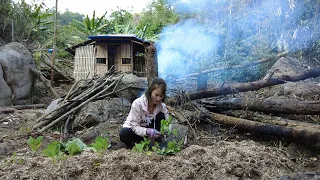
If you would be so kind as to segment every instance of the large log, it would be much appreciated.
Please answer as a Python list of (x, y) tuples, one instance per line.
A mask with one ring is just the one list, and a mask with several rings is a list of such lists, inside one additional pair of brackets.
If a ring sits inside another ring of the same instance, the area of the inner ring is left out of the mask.
[(47, 106), (44, 104), (32, 104), (28, 105), (20, 105), (8, 106), (0, 107), (1, 108), (12, 108), (17, 110), (30, 109), (40, 108), (44, 108)]
[(182, 78), (190, 77), (194, 76), (198, 76), (198, 75), (210, 73), (215, 72), (223, 71), (228, 70), (239, 69), (248, 67), (253, 66), (264, 63), (275, 60), (279, 60), (278, 59), (287, 55), (287, 52), (283, 52), (273, 57), (267, 58), (252, 62), (245, 63), (243, 64), (230, 67), (222, 67), (209, 69), (198, 73), (194, 73), (183, 76)]
[(222, 99), (209, 101), (200, 101), (205, 107), (211, 111), (232, 110), (246, 109), (256, 111), (269, 112), (273, 113), (296, 114), (320, 114), (320, 101), (302, 101), (291, 99), (276, 99), (268, 98), (264, 99), (242, 98), (226, 98)]
[(316, 115), (311, 116), (307, 116), (307, 118), (299, 119), (301, 118), (296, 118), (296, 120), (290, 119), (283, 117), (276, 116), (268, 114), (260, 113), (256, 111), (244, 110), (231, 110), (227, 111), (222, 112), (226, 115), (240, 118), (252, 120), (259, 122), (271, 124), (276, 125), (291, 127), (297, 127), (295, 126), (306, 127), (311, 127), (309, 126), (313, 124), (309, 124), (318, 121), (315, 119)]
[(252, 131), (262, 133), (268, 135), (272, 135), (281, 137), (292, 138), (305, 141), (306, 139), (318, 142), (320, 141), (320, 126), (316, 124), (310, 124), (310, 126), (283, 126), (257, 122), (245, 119), (233, 117), (215, 113), (210, 113), (210, 117), (209, 119), (214, 122), (216, 122), (230, 126), (236, 127), (237, 129), (247, 131)]
[[(316, 69), (301, 73), (294, 76), (284, 76), (280, 78), (276, 79), (268, 79), (251, 82), (245, 83), (236, 84), (231, 86), (226, 86), (221, 88), (217, 88), (199, 92), (187, 94), (187, 98), (191, 100), (193, 100), (211, 97), (217, 96), (219, 95), (234, 94), (239, 92), (252, 91), (258, 90), (267, 87), (279, 84), (283, 84), (289, 81), (294, 82), (307, 79), (310, 78), (314, 78), (320, 76), (320, 68), (319, 68), (317, 69)], [(167, 102), (170, 104), (175, 104), (180, 103), (181, 99), (177, 99), (176, 97), (171, 97), (173, 98), (169, 98)]]
[(66, 79), (71, 82), (75, 81), (69, 77), (61, 72), (56, 66), (52, 66), (50, 63), (50, 61), (49, 57), (48, 57), (44, 55), (40, 56), (44, 58), (44, 60), (42, 62), (46, 65), (51, 68), (56, 72)]
[(36, 75), (38, 79), (42, 81), (44, 84), (50, 91), (54, 96), (55, 98), (59, 98), (59, 96), (51, 85), (50, 81), (43, 76), (41, 72), (35, 69), (30, 69), (30, 71)]

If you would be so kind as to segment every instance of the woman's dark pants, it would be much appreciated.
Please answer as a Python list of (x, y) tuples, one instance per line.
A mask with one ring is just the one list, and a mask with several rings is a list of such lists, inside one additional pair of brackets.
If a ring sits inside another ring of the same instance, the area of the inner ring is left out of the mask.
[[(135, 143), (141, 143), (139, 142), (143, 141), (143, 137), (136, 135), (131, 128), (125, 128), (125, 127), (121, 129), (119, 134), (120, 136), (120, 140), (130, 149), (134, 147)], [(159, 131), (160, 131), (161, 125), (161, 120), (165, 119), (164, 113), (160, 112), (156, 115), (155, 122), (155, 129)], [(145, 128), (153, 128), (154, 123), (154, 119), (153, 119), (148, 127)]]

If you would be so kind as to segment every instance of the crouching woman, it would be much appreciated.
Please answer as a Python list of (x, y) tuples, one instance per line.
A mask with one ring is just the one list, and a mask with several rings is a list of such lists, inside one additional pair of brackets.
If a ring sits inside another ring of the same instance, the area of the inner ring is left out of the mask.
[(123, 127), (120, 131), (120, 140), (129, 148), (133, 148), (135, 144), (140, 142), (144, 139), (142, 138), (147, 136), (160, 142), (161, 137), (160, 130), (161, 124), (161, 120), (168, 119), (168, 112), (165, 104), (163, 103), (165, 98), (166, 90), (166, 82), (161, 78), (154, 78), (145, 93), (140, 97), (133, 101), (129, 115), (123, 125)]

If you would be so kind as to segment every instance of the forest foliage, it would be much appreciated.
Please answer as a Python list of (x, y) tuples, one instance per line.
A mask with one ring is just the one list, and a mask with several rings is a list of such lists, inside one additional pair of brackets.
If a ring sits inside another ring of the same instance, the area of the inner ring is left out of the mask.
[[(160, 73), (169, 74), (173, 72), (173, 68), (178, 69), (177, 76), (200, 71), (216, 67), (237, 65), (243, 62), (248, 62), (272, 56), (281, 52), (291, 52), (298, 57), (319, 60), (319, 20), (320, 0), (265, 0), (261, 1), (253, 0), (208, 1), (204, 0), (189, 1), (173, 0), (152, 0), (141, 13), (133, 13), (129, 10), (118, 9), (98, 17), (93, 11), (91, 15), (85, 15), (67, 10), (62, 13), (58, 12), (57, 53), (58, 58), (71, 58), (71, 55), (65, 52), (66, 48), (84, 41), (89, 35), (110, 34), (135, 34), (140, 38), (156, 42)], [(44, 4), (27, 4), (24, 0), (18, 1), (2, 0), (0, 8), (0, 43), (4, 44), (13, 41), (22, 43), (35, 53), (40, 52), (45, 52), (52, 47), (53, 41), (54, 9), (50, 9)], [(239, 81), (253, 80), (265, 73), (267, 65), (249, 68), (240, 72), (233, 72), (232, 77)], [(230, 77), (230, 75), (223, 72), (218, 76)]]

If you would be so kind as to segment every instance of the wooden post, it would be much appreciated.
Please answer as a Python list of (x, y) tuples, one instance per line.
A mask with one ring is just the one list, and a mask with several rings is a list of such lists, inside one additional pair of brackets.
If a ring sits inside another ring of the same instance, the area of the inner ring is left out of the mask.
[(146, 47), (145, 49), (146, 53), (145, 57), (146, 61), (147, 77), (148, 85), (150, 84), (153, 78), (158, 77), (158, 64), (156, 56), (156, 49), (153, 43), (151, 43), (150, 46)]
[[(54, 31), (53, 49), (52, 56), (52, 62), (51, 64), (53, 68), (55, 63), (56, 45), (56, 41), (57, 27), (57, 14), (58, 0), (56, 0), (55, 12), (55, 16)], [(51, 68), (51, 79), (50, 77), (51, 82), (51, 86), (53, 86), (54, 76), (54, 70), (55, 69)]]
[(199, 74), (196, 79), (197, 81), (197, 91), (202, 91), (207, 89), (207, 85), (208, 75), (206, 74)]
[(12, 37), (11, 42), (15, 41), (14, 40), (14, 20), (12, 18), (12, 27), (11, 31), (12, 29), (11, 33)]

